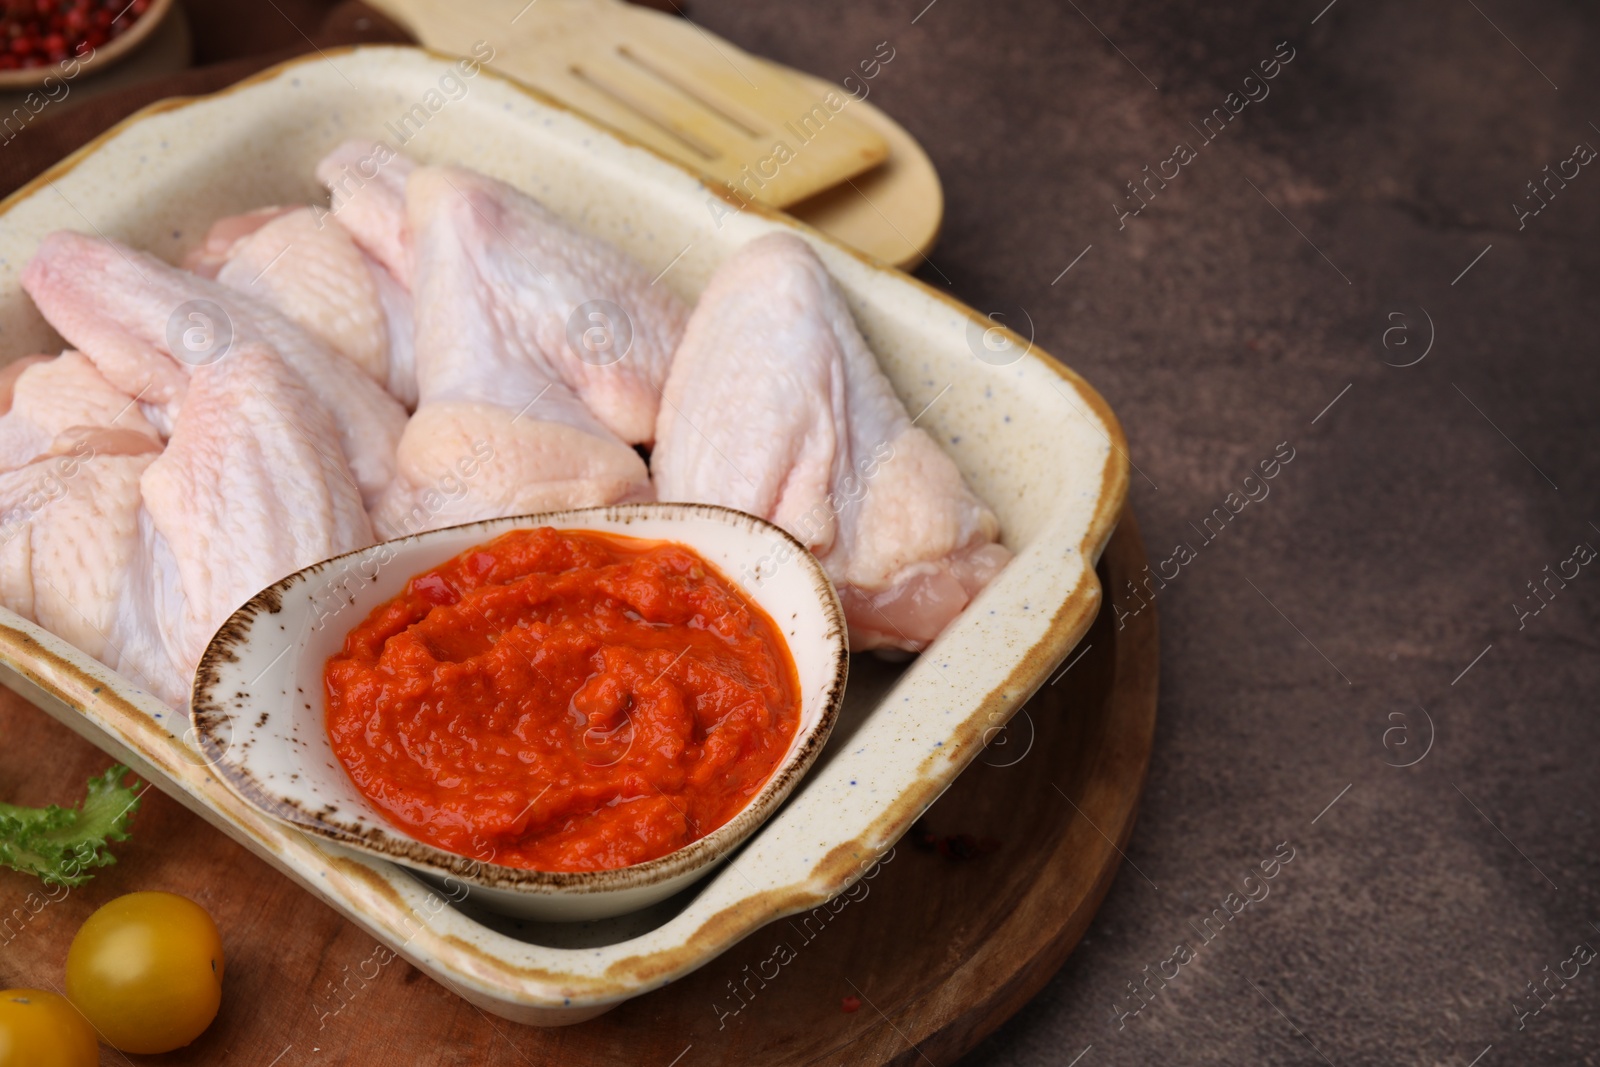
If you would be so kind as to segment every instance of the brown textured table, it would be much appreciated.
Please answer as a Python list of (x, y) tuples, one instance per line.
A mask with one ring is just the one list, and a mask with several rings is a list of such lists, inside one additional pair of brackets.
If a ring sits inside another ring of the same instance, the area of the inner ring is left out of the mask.
[[(1078, 951), (1028, 1007), (967, 1058), (976, 1065), (1291, 1064), (1573, 1064), (1600, 1060), (1600, 973), (1569, 963), (1579, 942), (1600, 946), (1595, 820), (1600, 570), (1569, 562), (1580, 542), (1600, 546), (1600, 387), (1596, 338), (1600, 172), (1572, 161), (1577, 143), (1600, 147), (1596, 11), (1573, 3), (1445, 0), (1383, 6), (1360, 3), (1024, 3), (788, 4), (695, 0), (692, 16), (747, 48), (838, 80), (887, 40), (896, 56), (873, 83), (873, 98), (923, 141), (947, 183), (945, 235), (919, 275), (981, 308), (1032, 322), (1039, 341), (1093, 381), (1124, 419), (1137, 467), (1132, 491), (1151, 559), (1165, 566), (1160, 724), (1144, 809), (1126, 853), (1150, 881), (1124, 870)], [(238, 76), (260, 50), (302, 50), (323, 31), (320, 4), (276, 0), (203, 7), (194, 14), (198, 59), (235, 65), (185, 76), (196, 89)], [(0, 178), (11, 187), (133, 99), (83, 108), (0, 149)], [(1296, 851), (1270, 882), (1242, 880), (1285, 841)], [(1244, 479), (1283, 444), (1294, 453), (1270, 481)], [(373, 34), (342, 8), (330, 37)], [(1212, 912), (1251, 893), (1261, 897), (1224, 922)]]

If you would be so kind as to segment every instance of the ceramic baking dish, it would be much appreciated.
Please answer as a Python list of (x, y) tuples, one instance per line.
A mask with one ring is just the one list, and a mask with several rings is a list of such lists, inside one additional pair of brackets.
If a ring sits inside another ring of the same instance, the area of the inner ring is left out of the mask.
[(155, 104), (107, 132), (0, 204), (0, 359), (61, 348), (19, 287), (19, 273), (43, 235), (60, 228), (104, 234), (177, 261), (215, 218), (271, 203), (325, 201), (311, 174), (318, 158), (345, 137), (379, 137), (426, 161), (463, 163), (521, 187), (576, 224), (623, 247), (691, 300), (723, 257), (757, 235), (788, 227), (810, 242), (839, 282), (866, 337), (904, 400), (995, 510), (1016, 559), (928, 651), (907, 665), (856, 656), (840, 720), (823, 754), (780, 812), (707, 879), (643, 913), (584, 925), (515, 923), (469, 910), (399, 866), (319, 841), (253, 810), (222, 785), (193, 744), (187, 719), (56, 637), (0, 608), (0, 680), (118, 758), (324, 900), (431, 976), (492, 1013), (537, 1025), (576, 1023), (693, 970), (771, 920), (815, 906), (846, 888), (930, 805), (1075, 644), (1093, 620), (1102, 595), (1093, 568), (1124, 503), (1128, 467), (1121, 429), (1102, 399), (1080, 378), (982, 316), (898, 271), (859, 256), (778, 214), (734, 207), (688, 172), (485, 70), (464, 78), (453, 62), (420, 49), (376, 47), (336, 51), (285, 64), (213, 96)]

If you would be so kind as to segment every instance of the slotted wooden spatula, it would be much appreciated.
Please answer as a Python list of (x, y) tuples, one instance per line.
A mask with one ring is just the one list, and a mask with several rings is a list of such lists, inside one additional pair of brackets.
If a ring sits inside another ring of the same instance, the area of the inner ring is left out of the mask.
[(731, 184), (743, 196), (781, 209), (882, 164), (890, 152), (887, 141), (874, 127), (850, 114), (853, 102), (835, 88), (831, 101), (787, 70), (756, 58), (684, 19), (614, 0), (368, 0), (432, 48), (465, 56), (480, 41), (495, 49), (491, 67), (536, 88), (719, 181)]

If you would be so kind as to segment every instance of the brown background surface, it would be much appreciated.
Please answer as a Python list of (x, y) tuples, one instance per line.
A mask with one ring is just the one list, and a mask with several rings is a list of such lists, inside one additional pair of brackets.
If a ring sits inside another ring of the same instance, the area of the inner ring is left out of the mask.
[[(1433, 0), (1404, 5), (1246, 0), (1221, 10), (1204, 3), (760, 3), (695, 0), (690, 15), (748, 49), (837, 80), (887, 40), (896, 53), (871, 95), (924, 143), (947, 184), (946, 232), (919, 277), (1025, 327), (1100, 389), (1123, 419), (1138, 468), (1131, 490), (1153, 561), (1186, 542), (1196, 555), (1160, 593), (1163, 639), (1161, 719), (1144, 811), (1127, 854), (1149, 880), (1123, 872), (1082, 945), (1038, 998), (967, 1058), (972, 1064), (1406, 1064), (1593, 1063), (1600, 1059), (1600, 973), (1587, 966), (1535, 1016), (1525, 986), (1600, 937), (1595, 845), (1599, 568), (1589, 566), (1530, 617), (1527, 583), (1600, 536), (1596, 314), (1600, 170), (1589, 165), (1521, 230), (1511, 204), (1581, 141), (1600, 147), (1596, 11), (1575, 3)], [(297, 0), (188, 5), (204, 70), (38, 122), (0, 150), (0, 188), (12, 188), (116, 117), (162, 95), (211, 89), (285, 54), (387, 32), (359, 8)], [(1112, 1011), (1136, 1007), (1124, 984), (1157, 966), (1283, 840), (1298, 851), (1277, 879), (1119, 1030)], [(1192, 128), (1286, 39), (1296, 57), (1214, 142), (1202, 146)], [(1196, 528), (1283, 441), (1295, 459), (1211, 542)], [(1169, 157), (1180, 140), (1199, 152), (1138, 217), (1117, 224), (1128, 182)], [(329, 911), (305, 898), (306, 921), (328, 926), (332, 950), (363, 958)], [(63, 789), (96, 764), (62, 766)]]

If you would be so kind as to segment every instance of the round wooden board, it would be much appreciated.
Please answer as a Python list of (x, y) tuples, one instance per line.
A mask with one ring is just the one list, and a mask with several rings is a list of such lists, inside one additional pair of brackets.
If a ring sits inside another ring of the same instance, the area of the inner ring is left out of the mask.
[[(1078, 651), (870, 875), (822, 909), (771, 924), (682, 981), (578, 1026), (544, 1031), (495, 1019), (431, 982), (236, 844), (160, 793), (148, 791), (131, 840), (115, 847), (120, 860), (80, 889), (46, 895), (37, 879), (0, 869), (0, 986), (60, 987), (65, 952), (79, 923), (108, 898), (137, 889), (167, 889), (196, 898), (217, 918), (227, 954), (227, 986), (221, 1015), (196, 1044), (166, 1057), (131, 1057), (102, 1048), (103, 1064), (159, 1063), (270, 1067), (322, 1064), (610, 1065), (628, 1063), (680, 1067), (743, 1067), (747, 1065), (951, 1063), (1021, 1006), (1058, 968), (1082, 935), (1115, 875), (1137, 811), (1153, 737), (1158, 676), (1156, 613), (1144, 610), (1119, 631), (1105, 607)], [(0, 693), (0, 797), (23, 804), (71, 803), (109, 760), (77, 736), (7, 691)], [(1126, 514), (1104, 553), (1099, 572), (1108, 591), (1137, 574), (1146, 560), (1135, 522)]]

